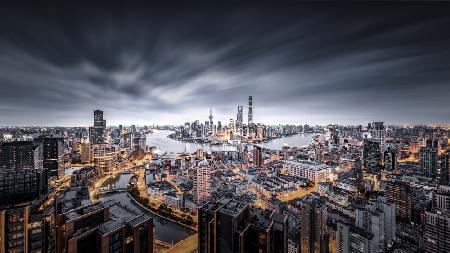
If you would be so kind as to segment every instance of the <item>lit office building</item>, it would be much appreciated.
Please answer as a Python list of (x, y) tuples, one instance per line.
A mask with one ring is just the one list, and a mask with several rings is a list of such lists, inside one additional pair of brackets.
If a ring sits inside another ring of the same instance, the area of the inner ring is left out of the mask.
[(379, 142), (374, 140), (369, 139), (365, 138), (367, 139), (364, 139), (363, 147), (362, 166), (363, 170), (368, 173), (376, 173), (381, 171), (382, 159), (382, 155)]
[(63, 162), (62, 157), (64, 153), (64, 144), (62, 138), (54, 137), (41, 137), (36, 139), (35, 138), (35, 142), (42, 145), (43, 153), (43, 167), (47, 169), (49, 177), (60, 177), (64, 175), (64, 166)]
[(325, 252), (328, 247), (328, 243), (325, 239), (325, 234), (327, 215), (327, 210), (325, 200), (313, 195), (307, 195), (303, 200), (300, 215), (301, 215), (300, 240), (300, 245), (301, 253), (314, 253)]
[(2, 161), (0, 161), (0, 167), (12, 169), (43, 169), (43, 153), (42, 146), (32, 141), (13, 141), (11, 142), (4, 142), (0, 144), (0, 150)]
[(429, 177), (433, 177), (437, 176), (438, 168), (439, 164), (438, 163), (438, 152), (436, 148), (428, 145), (425, 147), (420, 148), (420, 154), (419, 152), (420, 162), (420, 167), (421, 171), (425, 176)]
[(94, 126), (89, 128), (90, 143), (93, 144), (99, 144), (104, 143), (104, 138), (106, 127), (106, 120), (103, 119), (103, 111), (99, 110), (95, 110), (94, 113)]
[(371, 134), (371, 138), (379, 143), (380, 149), (383, 153), (386, 140), (386, 130), (384, 124), (384, 122), (374, 122), (370, 124), (369, 125), (369, 129)]

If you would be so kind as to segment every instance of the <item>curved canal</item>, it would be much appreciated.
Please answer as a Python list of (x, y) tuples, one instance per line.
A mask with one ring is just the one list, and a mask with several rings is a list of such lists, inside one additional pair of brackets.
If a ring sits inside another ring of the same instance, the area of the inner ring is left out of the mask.
[[(152, 217), (155, 228), (155, 235), (156, 239), (169, 243), (176, 243), (194, 233), (194, 231), (184, 226), (178, 224), (167, 219), (162, 218), (154, 213), (148, 212), (141, 208), (132, 201), (126, 192), (115, 192), (111, 193), (100, 195), (100, 200), (104, 201), (112, 199), (126, 206), (131, 209), (141, 213), (144, 212), (148, 215)], [(117, 188), (125, 188), (129, 181), (133, 174), (122, 174), (118, 177), (116, 177), (112, 183)]]

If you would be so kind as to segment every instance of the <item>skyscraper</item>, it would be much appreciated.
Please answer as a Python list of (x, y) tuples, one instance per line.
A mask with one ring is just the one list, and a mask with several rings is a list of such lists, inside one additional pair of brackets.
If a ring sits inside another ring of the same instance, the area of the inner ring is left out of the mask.
[(239, 128), (242, 128), (243, 120), (243, 106), (238, 106), (237, 116), (236, 118), (236, 122)]
[(449, 150), (447, 150), (438, 156), (439, 161), (438, 162), (437, 180), (438, 182), (442, 184), (446, 184), (450, 183), (450, 157)]
[(393, 147), (390, 146), (385, 149), (383, 156), (383, 160), (384, 170), (389, 171), (395, 170), (397, 166), (396, 151)]
[(103, 111), (99, 110), (94, 110), (94, 126), (103, 126)]
[(41, 137), (35, 139), (35, 142), (41, 144), (43, 148), (43, 167), (47, 169), (49, 177), (61, 177), (64, 173), (64, 166), (62, 158), (64, 151), (63, 139), (56, 137)]
[(431, 142), (427, 142), (427, 146), (425, 147), (420, 148), (420, 167), (421, 171), (425, 176), (429, 177), (433, 177), (437, 176), (438, 168), (438, 152), (436, 148), (431, 145)]
[(387, 182), (386, 192), (387, 198), (387, 202), (395, 205), (395, 209), (396, 217), (401, 220), (407, 222), (411, 222), (412, 202), (412, 191), (410, 183), (396, 180), (392, 180)]
[(425, 232), (424, 236), (425, 248), (425, 252), (450, 252), (450, 186), (446, 185), (440, 185), (434, 194), (434, 203), (432, 207), (425, 211)]
[(253, 122), (253, 109), (252, 96), (249, 96), (248, 103), (248, 125), (252, 124)]
[(325, 225), (327, 217), (326, 210), (326, 205), (325, 200), (313, 195), (307, 195), (302, 202), (301, 215), (301, 226), (300, 243), (301, 253), (318, 253), (323, 252), (328, 246), (324, 238)]
[(262, 162), (262, 148), (260, 146), (254, 145), (253, 148), (253, 162), (255, 165), (256, 166), (261, 166)]
[(372, 243), (373, 237), (374, 237), (372, 233), (365, 230), (357, 227), (351, 224), (341, 223), (343, 222), (338, 222), (337, 225), (336, 235), (337, 247), (336, 252), (339, 253), (355, 252), (362, 253), (366, 253), (379, 252), (374, 250)]
[(436, 210), (432, 211), (425, 211), (425, 235), (424, 233), (425, 251), (426, 253), (443, 252), (450, 252), (450, 216), (449, 212), (443, 212)]
[(379, 142), (371, 139), (370, 139), (365, 138), (363, 144), (363, 152), (362, 167), (365, 172), (370, 173), (376, 173), (380, 171), (381, 170), (382, 160), (382, 155)]
[(373, 139), (379, 143), (380, 148), (381, 152), (383, 152), (386, 138), (386, 132), (384, 124), (384, 122), (374, 122), (370, 124), (369, 123), (369, 127), (372, 139)]
[(194, 198), (196, 202), (197, 205), (200, 206), (206, 203), (210, 199), (211, 195), (211, 191), (210, 172), (211, 169), (208, 164), (205, 159), (205, 161), (200, 162), (199, 165), (194, 168), (195, 172), (193, 183), (194, 185)]
[(47, 170), (42, 168), (42, 146), (30, 141), (16, 141), (1, 144), (1, 150), (3, 159), (3, 166), (0, 170), (0, 252), (44, 252), (44, 241), (43, 220), (41, 215), (31, 210), (40, 204), (35, 201), (44, 196), (48, 192)]
[(106, 124), (106, 120), (103, 119), (103, 111), (99, 110), (95, 110), (94, 113), (94, 126), (89, 128), (90, 139), (90, 143), (93, 144), (99, 144), (104, 143), (104, 137)]

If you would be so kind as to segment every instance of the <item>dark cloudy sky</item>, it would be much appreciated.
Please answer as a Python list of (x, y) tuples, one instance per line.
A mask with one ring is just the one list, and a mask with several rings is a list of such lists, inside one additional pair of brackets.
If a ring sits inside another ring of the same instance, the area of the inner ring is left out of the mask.
[(120, 124), (181, 123), (198, 119), (205, 122), (211, 106), (216, 120), (228, 121), (231, 117), (236, 118), (237, 105), (244, 105), (246, 115), (247, 96), (252, 95), (254, 99), (254, 118), (256, 122), (275, 123), (366, 123), (373, 120), (381, 120), (391, 124), (404, 123), (450, 123), (450, 4), (444, 3), (289, 3), (275, 5), (250, 3), (177, 5), (112, 4), (108, 3), (76, 5), (69, 3), (4, 5), (0, 7), (0, 125), (92, 125), (93, 109), (104, 109), (108, 124)]

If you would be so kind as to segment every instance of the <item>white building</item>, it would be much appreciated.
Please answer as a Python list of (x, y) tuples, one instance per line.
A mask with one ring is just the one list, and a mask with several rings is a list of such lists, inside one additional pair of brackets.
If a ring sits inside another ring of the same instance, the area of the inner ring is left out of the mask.
[(193, 182), (194, 186), (193, 191), (194, 199), (197, 205), (200, 206), (206, 203), (210, 199), (211, 193), (210, 174), (211, 168), (206, 161), (199, 163), (199, 165), (194, 167), (194, 178)]
[(283, 166), (288, 172), (291, 175), (302, 177), (314, 182), (317, 184), (318, 182), (328, 180), (329, 176), (329, 168), (326, 164), (312, 162), (304, 160), (300, 161), (285, 161)]
[(117, 155), (116, 150), (114, 146), (109, 146), (105, 144), (94, 144), (96, 145), (92, 145), (93, 151), (93, 159), (94, 163), (98, 170), (101, 176), (102, 175), (103, 175), (110, 172), (114, 169), (115, 165), (116, 155)]

